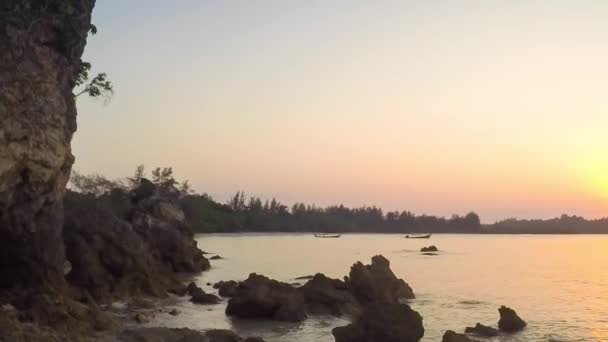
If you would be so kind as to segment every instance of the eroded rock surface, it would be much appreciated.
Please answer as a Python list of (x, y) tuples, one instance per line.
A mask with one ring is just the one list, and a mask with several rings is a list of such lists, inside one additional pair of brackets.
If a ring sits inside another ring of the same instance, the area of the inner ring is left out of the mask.
[(343, 327), (334, 328), (332, 332), (336, 342), (418, 342), (424, 335), (424, 330), (420, 314), (410, 308), (407, 304), (375, 302), (367, 306), (362, 313), (353, 323)]
[(465, 332), (469, 334), (474, 334), (479, 336), (488, 337), (493, 337), (498, 335), (499, 333), (497, 329), (477, 323), (474, 327), (469, 327), (465, 328)]

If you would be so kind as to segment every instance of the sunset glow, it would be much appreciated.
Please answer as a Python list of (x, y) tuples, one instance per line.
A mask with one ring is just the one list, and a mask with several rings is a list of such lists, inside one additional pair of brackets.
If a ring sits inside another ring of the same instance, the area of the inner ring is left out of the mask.
[[(103, 30), (89, 42), (85, 58), (95, 60), (95, 67), (111, 74), (116, 85), (116, 94), (108, 106), (86, 99), (80, 102), (79, 130), (74, 141), (78, 170), (119, 177), (131, 173), (136, 163), (174, 167), (179, 177), (189, 179), (198, 191), (207, 192), (222, 202), (238, 189), (267, 198), (276, 197), (289, 204), (299, 200), (319, 204), (342, 203), (353, 206), (367, 204), (445, 216), (476, 210), (486, 222), (513, 216), (549, 218), (566, 213), (595, 217), (605, 216), (608, 191), (608, 163), (604, 157), (608, 148), (608, 104), (605, 93), (608, 77), (608, 46), (596, 42), (608, 41), (608, 3), (595, 1), (579, 7), (575, 2), (470, 2), (470, 7), (455, 3), (411, 2), (361, 3), (358, 7), (332, 2), (294, 9), (281, 1), (254, 2), (211, 2), (183, 1), (176, 3), (108, 0), (97, 4), (94, 20)], [(131, 11), (139, 13), (136, 19), (123, 14)]]

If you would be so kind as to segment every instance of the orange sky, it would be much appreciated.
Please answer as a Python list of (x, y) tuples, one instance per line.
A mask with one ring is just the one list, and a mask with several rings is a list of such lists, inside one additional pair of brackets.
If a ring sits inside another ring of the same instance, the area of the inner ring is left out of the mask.
[(593, 217), (608, 216), (608, 102), (605, 95), (608, 88), (608, 3), (596, 1), (571, 2), (561, 1), (500, 2), (474, 1), (434, 2), (382, 1), (356, 4), (330, 1), (296, 2), (268, 1), (212, 2), (182, 1), (178, 3), (107, 0), (97, 4), (94, 20), (101, 32), (90, 40), (86, 55), (97, 71), (106, 71), (116, 85), (116, 94), (109, 104), (79, 98), (79, 130), (74, 141), (76, 168), (84, 172), (98, 172), (114, 177), (129, 175), (136, 164), (174, 166), (179, 177), (190, 179), (198, 191), (208, 192), (221, 201), (238, 189), (268, 198), (274, 196), (289, 204), (295, 201), (354, 205), (375, 204), (388, 209), (408, 209), (420, 213), (447, 215), (476, 210), (485, 222), (508, 217), (554, 217), (565, 212)]

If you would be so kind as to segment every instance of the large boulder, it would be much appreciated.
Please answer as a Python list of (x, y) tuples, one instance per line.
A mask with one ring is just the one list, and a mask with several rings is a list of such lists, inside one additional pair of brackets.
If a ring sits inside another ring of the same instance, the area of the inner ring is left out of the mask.
[(362, 313), (353, 323), (346, 326), (334, 328), (332, 332), (336, 342), (418, 342), (424, 335), (424, 329), (421, 316), (415, 311), (410, 308), (407, 304), (375, 302), (367, 306)]
[(517, 315), (517, 314), (513, 309), (503, 306), (498, 309), (500, 316), (500, 318), (498, 322), (498, 326), (500, 330), (511, 333), (512, 332), (517, 332), (522, 330), (526, 327), (527, 323)]
[(345, 277), (345, 283), (359, 301), (363, 304), (379, 301), (391, 303), (396, 302), (400, 299), (411, 299), (415, 298), (413, 291), (409, 285), (402, 279), (397, 278), (390, 268), (390, 263), (384, 256), (378, 255), (373, 257), (371, 265), (364, 265), (360, 262), (355, 263), (350, 270), (349, 277)]
[(329, 278), (320, 273), (315, 275), (312, 279), (298, 289), (304, 297), (306, 303), (307, 311), (314, 314), (329, 314), (339, 316), (346, 314), (349, 315), (357, 315), (361, 310), (361, 306), (355, 297), (348, 289), (345, 283), (341, 280)]
[(246, 280), (240, 283), (237, 287), (233, 297), (229, 301), (226, 310), (226, 315), (242, 318), (264, 318), (282, 321), (301, 321), (306, 319), (304, 298), (300, 292), (290, 285), (285, 283), (270, 279), (264, 276), (253, 273)]

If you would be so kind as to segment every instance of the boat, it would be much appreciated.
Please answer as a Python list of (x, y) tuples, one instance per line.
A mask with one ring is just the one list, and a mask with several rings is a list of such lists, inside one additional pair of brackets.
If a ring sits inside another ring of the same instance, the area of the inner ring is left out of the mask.
[(322, 233), (313, 235), (317, 238), (340, 238), (341, 236), (341, 234), (333, 234)]
[(409, 234), (405, 236), (405, 238), (420, 239), (428, 239), (430, 238), (432, 234), (417, 234), (409, 235)]

